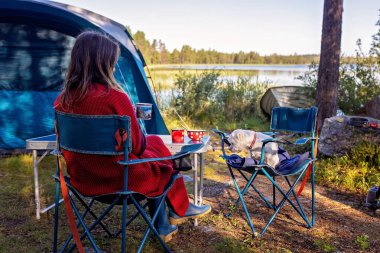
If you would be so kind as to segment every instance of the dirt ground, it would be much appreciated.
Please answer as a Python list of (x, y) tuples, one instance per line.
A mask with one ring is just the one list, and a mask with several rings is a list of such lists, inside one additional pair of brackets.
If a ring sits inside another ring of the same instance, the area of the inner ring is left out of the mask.
[[(206, 177), (204, 195), (205, 203), (211, 204), (213, 210), (211, 216), (200, 220), (200, 225), (196, 227), (181, 225), (179, 233), (170, 244), (176, 252), (200, 252), (204, 251), (217, 252), (358, 252), (380, 252), (380, 211), (374, 214), (362, 205), (365, 196), (346, 193), (320, 186), (316, 186), (316, 225), (310, 229), (306, 227), (305, 222), (287, 202), (263, 237), (254, 238), (248, 225), (241, 204), (233, 213), (231, 218), (225, 217), (233, 208), (237, 195), (226, 166), (222, 166), (219, 159), (209, 155), (207, 158)], [(252, 197), (245, 198), (255, 228), (259, 233), (273, 213), (262, 200), (258, 200), (258, 196), (252, 189), (248, 191)], [(272, 187), (263, 176), (258, 176), (256, 184), (271, 200)], [(301, 202), (308, 214), (310, 214), (310, 199), (311, 193), (310, 184), (306, 185), (301, 197)], [(240, 177), (238, 181), (241, 187), (246, 181)], [(285, 181), (280, 183), (283, 189), (288, 189)], [(278, 202), (281, 196), (277, 193)], [(217, 244), (216, 248), (209, 247)]]
[[(380, 210), (375, 215), (363, 206), (363, 200), (365, 196), (340, 191), (320, 186), (316, 186), (316, 225), (309, 230), (300, 217), (287, 202), (263, 237), (253, 237), (244, 215), (241, 205), (236, 209), (233, 208), (237, 195), (225, 164), (219, 156), (219, 151), (214, 152), (209, 151), (206, 158), (204, 189), (204, 202), (212, 206), (211, 214), (199, 220), (199, 225), (195, 227), (192, 221), (179, 225), (179, 231), (168, 244), (173, 252), (310, 252), (380, 252)], [(33, 170), (31, 157), (22, 158), (3, 163), (0, 167), (0, 252), (52, 252), (53, 215), (52, 211), (42, 215), (41, 220), (36, 220), (34, 211)], [(253, 190), (249, 190), (251, 197), (245, 198), (255, 228), (259, 233), (272, 214), (272, 210), (266, 207), (263, 201), (259, 200)], [(54, 170), (54, 158), (48, 158), (40, 164), (40, 174), (42, 205), (50, 204), (53, 200), (54, 184), (50, 178)], [(95, 238), (105, 252), (120, 252), (120, 238), (109, 239), (100, 231), (95, 231)], [(140, 223), (128, 229), (129, 241), (132, 245), (129, 252), (134, 252), (138, 241), (144, 230)], [(257, 180), (256, 185), (270, 200), (272, 188), (268, 181), (261, 176)], [(310, 185), (307, 185), (301, 196), (301, 202), (304, 206), (307, 213), (310, 214)], [(60, 244), (65, 240), (67, 229), (63, 208), (61, 208), (62, 216), (60, 220)], [(162, 252), (161, 246), (154, 240), (150, 239), (143, 252)], [(243, 185), (244, 181), (239, 177), (239, 185)], [(232, 216), (228, 219), (224, 216), (232, 212)], [(11, 163), (15, 163), (9, 168), (3, 166)], [(285, 182), (281, 182), (282, 187), (286, 189)], [(281, 194), (277, 194), (279, 202)], [(189, 183), (189, 193), (192, 187)]]

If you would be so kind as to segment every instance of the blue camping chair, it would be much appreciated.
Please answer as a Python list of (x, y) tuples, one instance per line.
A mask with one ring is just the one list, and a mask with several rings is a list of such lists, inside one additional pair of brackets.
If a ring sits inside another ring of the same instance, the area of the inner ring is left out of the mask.
[[(159, 196), (152, 198), (143, 195), (128, 189), (128, 165), (165, 160), (172, 160), (177, 164), (181, 164), (182, 160), (202, 147), (202, 143), (184, 146), (180, 152), (174, 155), (169, 157), (128, 160), (128, 154), (131, 150), (130, 125), (130, 118), (127, 116), (106, 115), (96, 116), (68, 114), (56, 111), (55, 113), (58, 150), (57, 155), (56, 189), (55, 204), (54, 235), (54, 241), (53, 252), (57, 252), (58, 224), (58, 210), (60, 186), (62, 187), (62, 192), (65, 199), (64, 188), (67, 185), (68, 195), (68, 202), (65, 198), (66, 210), (68, 209), (67, 202), (71, 203), (72, 209), (78, 223), (72, 223), (70, 227), (73, 233), (69, 237), (63, 245), (59, 252), (64, 252), (67, 248), (73, 238), (77, 240), (83, 240), (87, 237), (95, 252), (100, 252), (91, 233), (93, 229), (99, 226), (106, 232), (109, 237), (114, 237), (122, 234), (121, 251), (126, 252), (126, 227), (140, 214), (148, 226), (139, 246), (137, 252), (141, 252), (150, 232), (157, 238), (166, 252), (170, 252), (169, 248), (161, 238), (153, 225), (161, 206), (165, 204), (165, 198), (167, 193), (174, 183), (182, 175), (176, 174), (172, 176), (163, 193)], [(60, 164), (59, 154), (62, 148), (71, 151), (85, 154), (89, 154), (111, 156), (124, 155), (124, 159), (118, 163), (124, 165), (124, 187), (120, 191), (98, 196), (84, 196), (73, 187), (70, 183), (69, 178), (63, 176)], [(121, 229), (112, 234), (102, 220), (116, 205), (122, 205), (122, 225)], [(148, 199), (153, 199), (160, 202), (156, 212), (149, 217), (145, 210), (147, 203), (141, 203)], [(110, 204), (97, 216), (92, 209), (94, 202), (100, 202)], [(127, 208), (128, 204), (133, 204), (137, 211), (132, 217), (127, 220)], [(86, 225), (87, 216), (91, 216), (94, 220), (91, 225)], [(77, 201), (84, 207), (85, 211), (81, 214), (77, 206)], [(77, 230), (72, 227), (83, 228), (83, 232), (80, 236)], [(75, 243), (66, 251), (70, 252), (75, 249)], [(121, 149), (115, 150), (116, 146), (121, 147)], [(82, 245), (76, 241), (77, 247)], [(66, 211), (68, 217), (70, 212)], [(115, 137), (120, 135), (120, 139)], [(89, 202), (85, 201), (89, 198)]]
[[(273, 214), (261, 232), (259, 236), (263, 236), (267, 229), (286, 202), (292, 206), (305, 222), (308, 228), (314, 227), (315, 221), (315, 188), (314, 174), (315, 168), (314, 163), (316, 159), (316, 144), (318, 139), (316, 136), (316, 123), (317, 107), (305, 108), (294, 108), (278, 107), (272, 109), (271, 122), (270, 127), (273, 132), (265, 132), (273, 138), (264, 140), (261, 150), (261, 161), (256, 165), (245, 167), (230, 162), (231, 158), (237, 157), (236, 154), (226, 155), (225, 144), (230, 145), (227, 134), (216, 129), (213, 130), (221, 137), (222, 155), (224, 161), (225, 159), (239, 197), (235, 204), (235, 208), (241, 202), (249, 225), (254, 236), (258, 235), (255, 231), (244, 197), (248, 192), (250, 186), (265, 203), (267, 207), (273, 210)], [(264, 162), (265, 150), (265, 145), (271, 142), (276, 142), (280, 144), (301, 145), (310, 144), (311, 156), (302, 162), (290, 169), (280, 171), (276, 168), (274, 168)], [(298, 198), (302, 190), (302, 185), (297, 195), (294, 188), (306, 172), (306, 180), (308, 176), (307, 170), (311, 173), (311, 186), (312, 190), (311, 203), (311, 221)], [(272, 203), (260, 192), (254, 184), (254, 181), (257, 175), (263, 175), (273, 184)], [(234, 171), (238, 171), (243, 178), (248, 182), (242, 189), (238, 186), (235, 176)], [(290, 188), (286, 191), (283, 190), (276, 181), (276, 177), (284, 178)], [(283, 137), (275, 137), (284, 132), (289, 136), (303, 135), (294, 142), (287, 140)], [(276, 189), (280, 192), (283, 197), (277, 206), (276, 204)], [(289, 177), (296, 176), (292, 184)], [(296, 204), (290, 199), (290, 194), (294, 197)]]

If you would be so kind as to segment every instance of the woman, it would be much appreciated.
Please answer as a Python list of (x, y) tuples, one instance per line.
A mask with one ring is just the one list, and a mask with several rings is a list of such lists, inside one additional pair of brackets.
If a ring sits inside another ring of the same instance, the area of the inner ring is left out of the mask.
[[(63, 91), (54, 103), (56, 110), (68, 113), (90, 115), (116, 115), (129, 116), (131, 120), (132, 151), (129, 155), (129, 159), (163, 157), (172, 155), (158, 136), (144, 136), (137, 121), (134, 108), (128, 96), (116, 82), (113, 73), (120, 51), (118, 44), (103, 34), (91, 31), (85, 31), (78, 36), (71, 52), (71, 59), (68, 70)], [(117, 161), (122, 160), (122, 155), (118, 157), (82, 154), (63, 150), (63, 155), (66, 161), (71, 184), (83, 194), (88, 196), (109, 193), (121, 190), (123, 186), (123, 173), (122, 166), (117, 164)], [(167, 200), (170, 210), (170, 224), (164, 204), (155, 223), (156, 228), (163, 239), (167, 242), (177, 231), (176, 225), (189, 218), (200, 217), (211, 211), (211, 207), (207, 205), (199, 207), (189, 203), (184, 181), (181, 177), (175, 183), (167, 195)], [(162, 193), (171, 176), (174, 172), (172, 161), (162, 161), (129, 166), (129, 189), (143, 194), (150, 197), (156, 196)], [(151, 212), (155, 209), (156, 201), (150, 201)]]

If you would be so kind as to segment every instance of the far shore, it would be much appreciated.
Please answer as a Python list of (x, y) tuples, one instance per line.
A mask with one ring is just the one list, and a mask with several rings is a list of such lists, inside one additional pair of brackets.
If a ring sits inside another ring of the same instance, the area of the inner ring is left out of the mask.
[(236, 67), (243, 66), (245, 67), (250, 66), (294, 66), (307, 66), (311, 64), (312, 63), (307, 63), (305, 64), (158, 64), (148, 65), (149, 68), (170, 68), (181, 67), (185, 67), (192, 66), (190, 67), (203, 66), (238, 66)]

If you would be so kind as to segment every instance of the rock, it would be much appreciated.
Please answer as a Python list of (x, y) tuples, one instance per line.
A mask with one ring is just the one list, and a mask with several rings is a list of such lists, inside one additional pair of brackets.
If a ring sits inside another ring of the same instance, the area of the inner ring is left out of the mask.
[[(380, 145), (380, 128), (375, 128), (367, 126), (354, 126), (349, 124), (354, 120), (359, 118), (358, 117), (352, 116), (336, 116), (329, 118), (325, 119), (324, 124), (321, 131), (318, 149), (321, 153), (327, 156), (342, 156), (346, 154), (350, 149), (364, 140), (369, 140), (373, 143), (376, 143)], [(366, 117), (362, 117), (368, 120), (368, 122), (373, 122), (379, 125), (380, 121), (374, 118)]]

